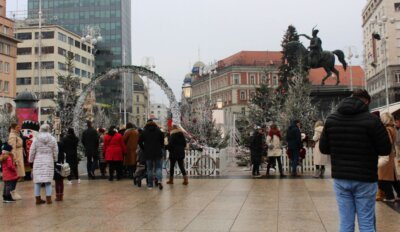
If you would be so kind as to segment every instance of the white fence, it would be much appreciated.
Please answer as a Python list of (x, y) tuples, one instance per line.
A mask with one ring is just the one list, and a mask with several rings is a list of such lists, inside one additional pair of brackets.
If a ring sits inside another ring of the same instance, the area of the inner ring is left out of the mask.
[[(219, 176), (226, 168), (229, 161), (229, 154), (227, 149), (218, 150), (214, 148), (204, 148), (203, 151), (193, 150), (185, 150), (185, 168), (188, 176)], [(181, 173), (177, 165), (176, 165), (174, 169), (175, 175), (180, 175)], [(166, 164), (164, 168), (168, 169), (170, 167)], [(169, 155), (167, 152), (167, 157)], [(167, 163), (169, 162), (167, 159)]]
[[(313, 148), (306, 148), (306, 154), (304, 159), (299, 162), (298, 166), (298, 170), (299, 168), (301, 172), (312, 172), (315, 170), (315, 166), (313, 160)], [(290, 164), (288, 156), (286, 154), (286, 149), (282, 149), (283, 154), (282, 159), (282, 163), (283, 169), (286, 173), (287, 172), (290, 170)]]

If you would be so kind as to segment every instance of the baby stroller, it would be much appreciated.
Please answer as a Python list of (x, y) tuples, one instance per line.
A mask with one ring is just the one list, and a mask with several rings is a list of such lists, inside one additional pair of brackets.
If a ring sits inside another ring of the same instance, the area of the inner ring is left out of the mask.
[(144, 153), (140, 148), (137, 153), (138, 155), (138, 162), (135, 173), (133, 175), (133, 183), (139, 187), (141, 187), (141, 185), (142, 179), (146, 178), (147, 181), (147, 173), (146, 162), (144, 158)]

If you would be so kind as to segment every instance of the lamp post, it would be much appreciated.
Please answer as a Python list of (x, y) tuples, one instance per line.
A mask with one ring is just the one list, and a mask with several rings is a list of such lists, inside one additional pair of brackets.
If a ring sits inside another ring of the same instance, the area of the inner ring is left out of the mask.
[(387, 41), (388, 37), (386, 35), (386, 23), (389, 22), (392, 24), (396, 22), (396, 19), (392, 18), (389, 19), (388, 17), (384, 15), (378, 20), (375, 19), (370, 22), (374, 25), (378, 25), (378, 26), (381, 32), (383, 28), (383, 36), (382, 36), (378, 33), (373, 33), (373, 38), (376, 40), (382, 40), (381, 45), (382, 48), (383, 46), (384, 55), (383, 59), (384, 63), (384, 67), (385, 87), (386, 109), (388, 113), (389, 111), (389, 95), (388, 84), (389, 86), (388, 80), (387, 65), (388, 67), (387, 48)]
[(190, 101), (192, 94), (192, 87), (190, 83), (184, 83), (182, 87), (183, 95), (183, 96), (187, 102), (188, 104), (188, 112), (189, 110), (188, 116), (188, 120), (190, 123), (191, 117), (191, 101)]
[[(354, 46), (350, 46), (346, 49), (348, 49), (348, 53), (347, 57), (349, 61), (350, 80), (350, 91), (353, 91), (353, 74), (352, 65), (352, 61), (353, 55), (356, 59), (360, 57), (359, 56), (357, 50)], [(354, 53), (353, 51), (354, 49)]]

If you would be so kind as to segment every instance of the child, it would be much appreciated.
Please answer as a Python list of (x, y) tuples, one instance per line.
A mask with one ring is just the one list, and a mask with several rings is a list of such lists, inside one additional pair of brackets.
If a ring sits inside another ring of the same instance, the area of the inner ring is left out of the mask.
[(133, 181), (135, 186), (136, 185), (139, 187), (141, 187), (141, 183), (142, 179), (147, 178), (147, 174), (146, 163), (144, 155), (144, 152), (138, 146), (137, 150), (137, 154), (138, 154), (137, 158), (138, 162), (136, 170), (133, 176)]
[(17, 200), (12, 199), (11, 192), (16, 184), (19, 177), (18, 176), (17, 172), (13, 155), (11, 152), (12, 148), (8, 143), (4, 143), (2, 146), (2, 153), (0, 156), (0, 160), (2, 163), (2, 168), (4, 185), (3, 194), (3, 202), (6, 203), (13, 203)]

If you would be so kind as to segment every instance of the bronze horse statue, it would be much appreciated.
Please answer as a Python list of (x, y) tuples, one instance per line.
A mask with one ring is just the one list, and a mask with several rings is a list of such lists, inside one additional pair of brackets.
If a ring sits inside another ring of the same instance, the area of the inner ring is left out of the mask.
[(310, 51), (306, 49), (302, 43), (297, 41), (292, 41), (287, 44), (286, 48), (287, 54), (287, 60), (290, 65), (294, 67), (298, 64), (300, 59), (302, 61), (302, 65), (305, 71), (309, 71), (309, 69), (324, 68), (327, 74), (322, 80), (321, 85), (325, 85), (325, 80), (331, 76), (332, 76), (332, 72), (336, 74), (337, 80), (336, 85), (340, 84), (339, 71), (335, 67), (335, 55), (336, 55), (346, 71), (347, 65), (343, 51), (339, 50), (331, 51), (333, 52), (327, 51), (322, 51), (319, 61), (314, 65), (310, 65), (309, 56)]

